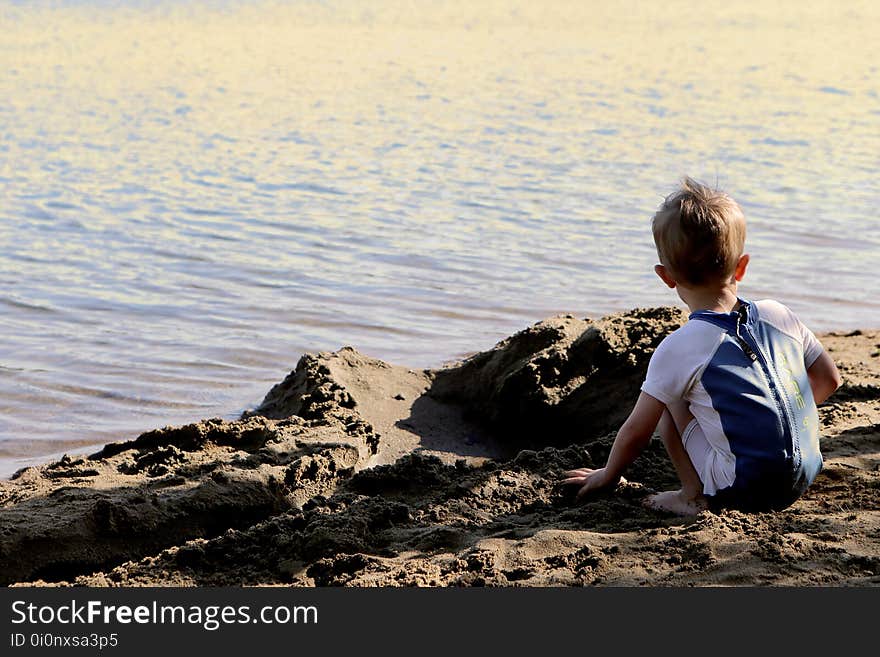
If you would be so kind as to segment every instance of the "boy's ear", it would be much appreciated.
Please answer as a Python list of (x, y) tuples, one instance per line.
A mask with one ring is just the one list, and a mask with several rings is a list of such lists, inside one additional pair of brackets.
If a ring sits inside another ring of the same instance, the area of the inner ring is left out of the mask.
[(668, 287), (674, 289), (677, 285), (675, 280), (671, 277), (668, 271), (664, 265), (659, 264), (654, 267), (655, 272)]
[(735, 269), (734, 276), (736, 281), (741, 281), (745, 275), (747, 267), (749, 263), (750, 259), (748, 254), (743, 254), (739, 260), (737, 264)]

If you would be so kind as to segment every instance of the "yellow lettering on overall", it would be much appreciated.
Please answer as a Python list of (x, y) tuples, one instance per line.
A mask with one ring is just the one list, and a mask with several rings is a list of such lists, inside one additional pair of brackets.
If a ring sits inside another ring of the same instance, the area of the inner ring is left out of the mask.
[(788, 360), (784, 354), (783, 357), (783, 365), (792, 389), (796, 404), (799, 409), (803, 409), (806, 407), (806, 403), (804, 399), (798, 382), (795, 377)]

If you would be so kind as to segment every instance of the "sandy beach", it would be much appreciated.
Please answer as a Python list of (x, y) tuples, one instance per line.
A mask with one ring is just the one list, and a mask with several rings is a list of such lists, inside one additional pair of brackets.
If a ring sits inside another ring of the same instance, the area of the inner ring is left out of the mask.
[(107, 444), (102, 450), (21, 470), (0, 485), (0, 585), (177, 586), (238, 585), (349, 586), (534, 586), (877, 585), (880, 573), (880, 330), (833, 332), (819, 336), (842, 372), (843, 386), (820, 410), (825, 468), (805, 496), (786, 511), (758, 515), (728, 511), (681, 518), (647, 510), (640, 503), (647, 494), (674, 486), (677, 481), (658, 438), (653, 440), (618, 489), (579, 504), (555, 482), (563, 469), (603, 464), (617, 428), (632, 407), (653, 348), (686, 318), (675, 308), (649, 308), (589, 320), (566, 316), (550, 317), (459, 363), (437, 370), (412, 369), (376, 360), (351, 348), (302, 356), (288, 376), (269, 391), (262, 404), (234, 422), (214, 419), (146, 432), (133, 441)]

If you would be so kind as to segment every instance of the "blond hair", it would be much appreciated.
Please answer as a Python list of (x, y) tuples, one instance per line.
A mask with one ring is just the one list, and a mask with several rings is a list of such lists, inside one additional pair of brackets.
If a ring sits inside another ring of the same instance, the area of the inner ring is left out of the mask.
[(725, 281), (733, 276), (738, 262), (743, 253), (746, 231), (745, 217), (739, 205), (727, 194), (685, 176), (679, 189), (667, 197), (653, 217), (652, 228), (655, 243), (660, 261), (677, 280), (692, 285), (700, 285)]

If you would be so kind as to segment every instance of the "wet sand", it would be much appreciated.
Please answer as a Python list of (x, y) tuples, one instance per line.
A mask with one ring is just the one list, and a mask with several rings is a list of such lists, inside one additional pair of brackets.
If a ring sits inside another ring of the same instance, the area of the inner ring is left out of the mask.
[(556, 481), (562, 469), (603, 464), (617, 428), (632, 407), (653, 348), (686, 318), (677, 308), (640, 309), (595, 320), (564, 316), (547, 319), (456, 365), (437, 370), (419, 370), (387, 364), (350, 348), (303, 356), (288, 377), (270, 390), (262, 404), (234, 422), (215, 419), (148, 432), (129, 442), (108, 444), (96, 454), (75, 456), (19, 471), (12, 480), (0, 482), (0, 584), (117, 586), (286, 585), (410, 586), (685, 585), (877, 585), (880, 575), (880, 330), (820, 335), (841, 370), (845, 384), (820, 410), (825, 468), (804, 497), (784, 512), (755, 514), (725, 511), (681, 518), (646, 509), (640, 503), (651, 492), (675, 486), (676, 478), (657, 438), (628, 471), (628, 483), (579, 505)]

